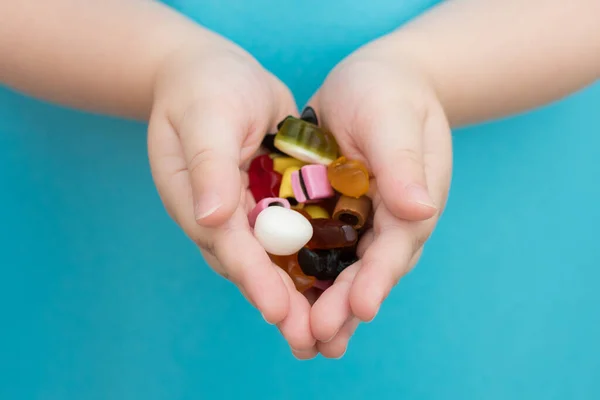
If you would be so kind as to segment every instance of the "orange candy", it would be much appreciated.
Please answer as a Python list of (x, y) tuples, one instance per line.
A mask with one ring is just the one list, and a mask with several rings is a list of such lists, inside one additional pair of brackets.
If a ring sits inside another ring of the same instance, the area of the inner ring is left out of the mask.
[(356, 160), (349, 160), (342, 156), (328, 166), (328, 179), (331, 185), (337, 192), (350, 197), (358, 198), (366, 194), (369, 189), (369, 174), (364, 164)]
[(311, 288), (316, 283), (316, 278), (304, 274), (298, 262), (298, 258), (297, 253), (289, 256), (278, 256), (269, 254), (269, 256), (273, 262), (287, 272), (299, 292), (303, 292)]

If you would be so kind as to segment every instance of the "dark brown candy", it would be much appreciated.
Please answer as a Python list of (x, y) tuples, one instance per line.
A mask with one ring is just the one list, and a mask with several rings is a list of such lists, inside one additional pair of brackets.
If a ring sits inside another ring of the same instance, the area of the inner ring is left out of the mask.
[(304, 274), (308, 276), (313, 276), (319, 280), (334, 280), (345, 269), (357, 261), (359, 261), (355, 253), (354, 249), (342, 249), (312, 250), (305, 247), (300, 250), (298, 254), (298, 262)]
[(315, 110), (311, 107), (307, 106), (303, 111), (300, 117), (300, 119), (318, 126), (318, 121)]
[(311, 219), (310, 222), (313, 228), (313, 236), (306, 246), (310, 249), (329, 249), (349, 247), (354, 245), (358, 239), (358, 235), (355, 229), (350, 225), (338, 220), (319, 218), (317, 219)]
[(333, 215), (336, 206), (340, 196), (336, 193), (335, 197), (328, 198), (323, 200), (318, 203), (329, 215)]
[(355, 252), (355, 250), (351, 251), (346, 251), (341, 253), (340, 258), (338, 270), (339, 268), (340, 272), (340, 273), (344, 270), (358, 261), (359, 259)]
[(293, 208), (293, 210), (299, 213), (305, 217), (306, 219), (310, 221), (312, 218), (312, 217), (308, 212), (301, 208)]
[(270, 152), (274, 154), (285, 155), (285, 154), (274, 146), (274, 142), (275, 134), (266, 134), (263, 139), (261, 143), (261, 146)]

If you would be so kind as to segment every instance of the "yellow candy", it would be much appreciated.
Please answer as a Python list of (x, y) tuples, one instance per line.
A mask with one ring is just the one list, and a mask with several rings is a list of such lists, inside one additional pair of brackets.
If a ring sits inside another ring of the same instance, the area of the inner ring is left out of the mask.
[(300, 168), (307, 164), (300, 160), (290, 157), (281, 156), (283, 157), (277, 157), (273, 158), (273, 170), (283, 175), (286, 170), (291, 167), (296, 167)]
[(292, 173), (300, 170), (300, 167), (289, 167), (284, 171), (282, 175), (282, 179), (279, 192), (279, 197), (290, 200), (292, 198), (295, 203), (295, 198), (294, 193), (292, 188), (291, 177)]
[(319, 218), (329, 219), (330, 217), (329, 213), (323, 208), (319, 206), (315, 205), (305, 205), (304, 210), (314, 219), (321, 219)]

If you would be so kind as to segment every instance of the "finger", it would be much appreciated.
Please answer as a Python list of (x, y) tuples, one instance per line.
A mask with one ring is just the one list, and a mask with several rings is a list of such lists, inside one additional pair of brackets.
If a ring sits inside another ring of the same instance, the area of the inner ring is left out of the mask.
[[(327, 358), (342, 358), (346, 352), (348, 344), (360, 321), (359, 319), (350, 315), (347, 320), (336, 335), (330, 340), (326, 342), (317, 342), (317, 350)], [(412, 267), (416, 263), (421, 253), (420, 249), (413, 257), (410, 263)]]
[(191, 188), (189, 184), (189, 176), (180, 140), (167, 118), (153, 114), (148, 128), (148, 150), (152, 176), (161, 199), (167, 211), (171, 217), (184, 231), (191, 239), (196, 241), (205, 236), (206, 230), (195, 223), (193, 211), (193, 202)]
[(352, 313), (349, 300), (350, 289), (355, 276), (360, 267), (360, 262), (357, 262), (346, 269), (340, 274), (332, 286), (322, 293), (318, 300), (313, 305), (310, 316), (312, 334), (318, 341), (327, 342), (334, 338)]
[(174, 127), (180, 138), (193, 195), (194, 203), (194, 215), (197, 222), (204, 226), (218, 226), (228, 219), (239, 204), (241, 181), (239, 168), (240, 160), (240, 145), (246, 129), (242, 120), (231, 115), (224, 106), (203, 102), (194, 104), (184, 114), (179, 121), (174, 121)]
[(287, 86), (277, 79), (276, 80), (276, 84), (272, 90), (274, 91), (274, 103), (272, 108), (274, 111), (270, 123), (270, 132), (277, 132), (277, 125), (288, 116), (299, 117), (300, 113), (298, 112), (298, 108), (292, 92)]
[(360, 322), (358, 318), (354, 317), (350, 317), (344, 324), (337, 335), (330, 341), (326, 343), (318, 342), (317, 347), (318, 351), (326, 358), (334, 358), (338, 359), (343, 357), (346, 353), (348, 344), (350, 339), (356, 330)]
[[(213, 253), (206, 248), (201, 246), (198, 246), (203, 257), (207, 264), (213, 268), (217, 274), (221, 276), (225, 279), (231, 281), (229, 274), (225, 270), (221, 264), (214, 255)], [(242, 293), (248, 301), (249, 300), (246, 293)]]
[(222, 227), (215, 229), (214, 251), (215, 255), (231, 278), (236, 284), (241, 285), (253, 304), (259, 309), (266, 321), (272, 324), (280, 323), (287, 317), (290, 305), (290, 298), (283, 279), (280, 273), (280, 268), (273, 265), (268, 255), (251, 233), (248, 226), (246, 214), (239, 208), (231, 219)]
[(417, 250), (411, 259), (409, 263), (408, 271), (410, 271), (415, 267), (419, 260), (422, 254), (424, 247), (422, 247)]
[(390, 226), (376, 236), (370, 247), (366, 251), (362, 259), (361, 268), (354, 279), (349, 296), (352, 313), (363, 321), (371, 321), (377, 313), (381, 304), (391, 289), (408, 269), (409, 262), (416, 251), (420, 246), (415, 241), (410, 230), (399, 224), (395, 226)]
[[(409, 105), (391, 101), (378, 103), (372, 107), (377, 107), (376, 114), (370, 113), (368, 107), (360, 111), (356, 118), (355, 125), (351, 127), (353, 136), (365, 153), (384, 203), (395, 217), (410, 220), (421, 220), (430, 218), (436, 214), (437, 207), (432, 199), (428, 188), (423, 159), (423, 132), (425, 116)], [(378, 115), (372, 119), (371, 115)]]
[(451, 131), (445, 116), (444, 111), (440, 105), (432, 107), (429, 111), (429, 115), (424, 128), (424, 156), (429, 189), (438, 208), (438, 216), (445, 207), (451, 182), (452, 168), (452, 140)]
[(370, 246), (374, 240), (374, 233), (372, 229), (368, 229), (362, 236), (357, 246), (357, 250), (356, 253), (359, 258), (363, 257), (366, 251)]
[(310, 306), (307, 299), (301, 293), (297, 291), (290, 277), (279, 267), (279, 272), (286, 286), (290, 300), (289, 312), (285, 319), (277, 325), (280, 331), (294, 352), (305, 352), (311, 350), (315, 350), (316, 341), (312, 334), (310, 327)]
[(287, 315), (289, 304), (289, 297), (283, 281), (263, 249), (250, 232), (246, 215), (240, 208), (223, 228), (211, 229), (200, 226), (195, 222), (193, 211), (193, 200), (181, 144), (170, 123), (163, 118), (155, 118), (150, 123), (148, 139), (149, 143), (149, 154), (153, 177), (162, 200), (173, 219), (178, 223), (190, 238), (213, 253), (218, 263), (220, 272), (227, 275), (236, 285), (241, 286), (248, 300), (257, 307), (269, 323), (280, 323)]
[(309, 360), (315, 358), (318, 354), (318, 352), (316, 346), (315, 346), (309, 350), (303, 351), (298, 351), (292, 350), (292, 353), (297, 359), (302, 360)]
[(319, 87), (311, 97), (306, 104), (305, 107), (312, 107), (315, 111), (316, 109), (317, 116), (318, 121), (319, 119), (319, 125), (321, 125), (321, 116), (319, 115), (320, 105), (320, 100), (319, 102), (321, 90)]
[(312, 307), (318, 299), (323, 292), (322, 290), (313, 287), (307, 290), (302, 293), (303, 295), (307, 300), (311, 306)]

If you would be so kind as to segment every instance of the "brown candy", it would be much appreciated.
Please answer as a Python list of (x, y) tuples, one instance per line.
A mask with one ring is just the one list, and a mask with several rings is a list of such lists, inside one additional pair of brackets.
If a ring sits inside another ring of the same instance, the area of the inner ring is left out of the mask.
[(298, 254), (298, 261), (301, 268), (304, 273), (309, 276), (313, 276), (320, 281), (329, 280), (335, 280), (340, 273), (358, 260), (354, 249), (342, 249), (312, 250), (305, 247), (300, 250)]
[(332, 215), (336, 205), (339, 198), (339, 194), (334, 197), (329, 198), (321, 201), (317, 204), (321, 207), (331, 216)]
[(352, 226), (354, 229), (359, 230), (364, 226), (369, 217), (371, 211), (372, 205), (371, 199), (365, 196), (357, 198), (342, 195), (339, 199), (333, 213), (333, 218)]
[(316, 283), (316, 278), (311, 276), (307, 276), (302, 270), (298, 262), (298, 253), (288, 256), (278, 256), (270, 254), (269, 255), (273, 263), (274, 263), (284, 270), (291, 278), (297, 290), (301, 293), (311, 288)]
[(341, 221), (333, 219), (328, 219), (319, 218), (310, 220), (310, 222), (313, 228), (313, 235), (311, 239), (307, 244), (306, 247), (310, 249), (329, 249), (349, 247), (354, 245), (358, 239), (358, 235), (355, 229), (350, 225)]
[(295, 211), (301, 214), (307, 219), (310, 221), (312, 218), (312, 217), (305, 209), (301, 208), (291, 208)]

